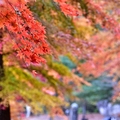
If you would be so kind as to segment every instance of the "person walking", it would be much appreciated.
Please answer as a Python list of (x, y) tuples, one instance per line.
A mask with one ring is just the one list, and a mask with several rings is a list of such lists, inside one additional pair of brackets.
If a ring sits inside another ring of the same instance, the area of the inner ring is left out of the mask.
[(28, 105), (24, 106), (26, 107), (26, 118), (29, 118), (31, 114), (31, 107)]

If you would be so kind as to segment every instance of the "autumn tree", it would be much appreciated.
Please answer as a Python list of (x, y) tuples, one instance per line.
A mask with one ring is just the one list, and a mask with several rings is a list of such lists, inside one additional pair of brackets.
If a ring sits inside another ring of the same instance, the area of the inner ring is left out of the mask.
[[(90, 84), (67, 69), (64, 65), (57, 62), (53, 62), (53, 57), (46, 56), (47, 54), (54, 55), (54, 58), (58, 58), (58, 56), (62, 54), (67, 55), (73, 60), (73, 57), (77, 65), (77, 70), (81, 72), (85, 76), (92, 74), (94, 77), (101, 75), (104, 71), (108, 71), (112, 74), (114, 73), (119, 62), (119, 40), (120, 36), (119, 34), (120, 28), (119, 22), (118, 11), (119, 1), (111, 1), (83, 0), (73, 0), (75, 1), (67, 0), (48, 0), (44, 1), (40, 0), (35, 1), (17, 0), (0, 0), (0, 26), (3, 30), (5, 34), (5, 36), (9, 37), (10, 43), (13, 47), (14, 57), (17, 53), (17, 57), (21, 59), (16, 58), (19, 64), (17, 68), (15, 67), (7, 67), (6, 72), (9, 76), (10, 71), (12, 73), (11, 77), (12, 80), (4, 82), (2, 83), (12, 83), (8, 85), (8, 89), (4, 89), (1, 91), (9, 91), (12, 86), (11, 94), (13, 92), (13, 84), (15, 85), (14, 90), (19, 91), (19, 94), (29, 103), (28, 99), (33, 99), (29, 95), (24, 92), (26, 84), (28, 87), (29, 93), (31, 94), (37, 93), (34, 95), (42, 94), (40, 95), (45, 97), (43, 99), (48, 98), (43, 94), (47, 92), (51, 95), (50, 91), (56, 92), (59, 89), (66, 87), (62, 84), (65, 82), (65, 84), (69, 83), (71, 77), (74, 82), (77, 80), (76, 83), (83, 83), (89, 85)], [(29, 75), (29, 72), (31, 72), (38, 77), (43, 76), (48, 80), (50, 84), (44, 84), (34, 80), (36, 82), (32, 83), (33, 76)], [(5, 44), (2, 39), (4, 35), (1, 35), (0, 46), (1, 44), (1, 67), (3, 70), (2, 53), (3, 55), (2, 45), (7, 44), (7, 39)], [(21, 67), (27, 69), (27, 74), (25, 70), (21, 71)], [(19, 72), (23, 74), (22, 78), (18, 76)], [(60, 82), (58, 79), (62, 76), (63, 82)], [(83, 64), (79, 63), (79, 60), (84, 60)], [(57, 94), (63, 95), (65, 88), (63, 91)], [(49, 97), (54, 101), (57, 101), (56, 98), (53, 100), (50, 95)], [(46, 63), (44, 66), (38, 63)], [(108, 70), (114, 66), (114, 70)], [(41, 97), (39, 97), (35, 102), (39, 101)], [(36, 90), (41, 90), (42, 92), (40, 93)], [(20, 85), (18, 89), (17, 87), (18, 83)], [(110, 11), (112, 8), (112, 16)], [(6, 56), (4, 60), (8, 60)], [(50, 85), (54, 86), (51, 89)], [(32, 89), (34, 88), (34, 93), (33, 93)], [(46, 26), (46, 29), (42, 26)], [(43, 104), (47, 106), (49, 104)], [(26, 79), (29, 78), (29, 81)], [(41, 83), (41, 87), (39, 86)], [(106, 38), (106, 40), (103, 39)], [(115, 55), (112, 54), (115, 53)]]
[[(5, 56), (5, 60), (11, 57), (13, 59), (9, 59), (7, 63), (6, 61), (4, 64), (7, 65), (4, 71), (5, 71), (4, 75), (8, 76), (5, 81), (1, 82), (3, 88), (2, 90), (2, 94), (1, 94), (3, 101), (10, 99), (13, 95), (18, 98), (17, 96), (22, 96), (22, 99), (28, 102), (29, 104), (28, 100), (32, 100), (31, 105), (35, 107), (36, 105), (33, 103), (41, 102), (41, 104), (46, 106), (50, 108), (57, 105), (58, 101), (59, 101), (59, 105), (64, 103), (62, 101), (60, 102), (56, 97), (50, 95), (53, 95), (58, 88), (59, 90), (59, 86), (63, 86), (65, 87), (63, 84), (55, 79), (59, 79), (53, 76), (56, 74), (55, 71), (48, 69), (49, 68), (42, 70), (40, 75), (38, 69), (40, 70), (41, 68), (34, 67), (34, 70), (37, 70), (37, 77), (40, 77), (41, 80), (42, 78), (39, 76), (43, 75), (49, 80), (49, 84), (44, 86), (41, 82), (37, 81), (33, 83), (30, 82), (30, 79), (31, 79), (35, 80), (29, 74), (24, 71), (21, 71), (18, 64), (14, 61), (13, 56), (13, 52), (17, 53), (17, 56), (20, 56), (18, 57), (24, 61), (21, 64), (22, 68), (24, 65), (24, 67), (28, 66), (32, 63), (46, 62), (45, 61), (41, 56), (42, 56), (50, 51), (47, 44), (46, 45), (45, 36), (45, 31), (44, 29), (39, 22), (35, 21), (31, 13), (27, 8), (25, 5), (24, 1), (11, 1), (13, 2), (7, 1), (2, 1), (1, 4), (1, 19), (2, 17), (1, 24), (1, 28), (3, 28), (2, 35), (1, 46), (1, 55), (2, 57), (5, 53), (5, 55), (12, 54), (12, 57), (11, 55), (7, 56)], [(62, 76), (69, 76), (66, 81), (65, 83), (69, 82), (70, 77), (73, 77), (75, 81), (74, 74), (70, 75), (71, 74), (69, 70), (63, 65), (59, 65), (59, 63), (54, 63), (49, 62), (48, 66), (56, 70), (58, 70)], [(31, 99), (35, 98), (29, 95), (33, 93), (33, 87), (34, 89), (34, 94), (40, 96), (45, 96), (40, 101), (41, 97), (39, 97), (36, 101)], [(57, 94), (63, 94), (66, 88), (64, 88), (62, 92), (58, 91)], [(26, 85), (28, 86), (27, 90), (28, 89), (30, 93), (28, 95), (28, 92), (25, 93)], [(1, 56), (1, 58), (1, 68), (3, 69), (3, 60)], [(28, 67), (29, 71), (31, 71), (35, 76), (36, 72), (30, 70), (32, 69)], [(79, 78), (78, 79), (77, 83), (79, 84), (78, 80), (84, 83), (84, 80), (83, 80)], [(13, 44), (14, 51), (11, 52), (11, 47)], [(62, 71), (58, 69), (60, 66), (65, 73), (61, 72)], [(6, 117), (1, 114), (1, 119), (3, 119)], [(49, 99), (50, 104), (46, 102), (48, 97)], [(5, 118), (10, 120), (10, 113), (8, 113), (9, 118)], [(13, 64), (17, 66), (15, 67), (11, 67), (9, 66), (13, 66)], [(21, 77), (17, 75), (22, 73)], [(33, 31), (33, 27), (39, 27), (34, 29)], [(31, 42), (32, 39), (36, 40), (35, 41)], [(42, 47), (42, 45), (43, 44), (46, 46)], [(51, 84), (54, 88), (50, 87)], [(5, 97), (2, 96), (6, 93)], [(36, 54), (38, 50), (39, 54)], [(26, 79), (29, 79), (29, 81), (26, 81)], [(0, 104), (3, 105), (3, 102)], [(31, 50), (31, 54), (30, 52), (29, 50)], [(18, 80), (22, 80), (21, 82)], [(41, 91), (41, 95), (40, 95), (40, 91)], [(1, 111), (3, 111), (2, 109), (1, 107)], [(85, 82), (85, 83), (90, 84), (86, 82)], [(5, 50), (2, 49), (4, 48)]]

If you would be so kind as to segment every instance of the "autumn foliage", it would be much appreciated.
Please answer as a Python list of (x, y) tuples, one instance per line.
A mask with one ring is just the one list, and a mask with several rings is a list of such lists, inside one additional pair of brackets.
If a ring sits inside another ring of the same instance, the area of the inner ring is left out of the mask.
[[(17, 38), (16, 39), (14, 39), (15, 44), (13, 49), (17, 51), (17, 56), (19, 56), (21, 60), (22, 59), (28, 64), (32, 63), (36, 63), (45, 62), (45, 60), (42, 56), (49, 53), (50, 55), (50, 49), (48, 44), (46, 41), (46, 35), (45, 37), (46, 32), (45, 29), (40, 22), (39, 22), (33, 17), (32, 12), (28, 9), (26, 5), (29, 1), (21, 0), (11, 0), (13, 1), (6, 0), (2, 0), (0, 3), (0, 17), (1, 21), (0, 22), (0, 26), (5, 28), (6, 29), (10, 31), (8, 32), (13, 34), (11, 35)], [(94, 20), (96, 22), (100, 21), (99, 22), (103, 27), (104, 28), (109, 30), (114, 33), (115, 36), (118, 40), (119, 38), (119, 25), (116, 20), (105, 13), (97, 3), (93, 2), (90, 0), (86, 0), (85, 2), (86, 6), (88, 9), (89, 10), (85, 12), (88, 12), (87, 18), (93, 25), (92, 20), (93, 22), (92, 14), (94, 17), (95, 15)], [(67, 0), (53, 0), (59, 5), (61, 10), (65, 15), (72, 16), (77, 16), (83, 14), (83, 16), (85, 11), (83, 11), (82, 7), (78, 9), (78, 4), (77, 4), (73, 6), (71, 5), (71, 1)], [(92, 11), (94, 11), (94, 16), (92, 13)]]
[[(79, 83), (85, 84), (89, 86), (92, 85), (83, 79), (87, 76), (88, 78), (91, 74), (94, 77), (98, 77), (105, 72), (110, 75), (114, 75), (119, 68), (118, 67), (120, 62), (119, 58), (120, 58), (119, 42), (120, 36), (119, 10), (117, 9), (119, 5), (117, 0), (113, 1), (111, 0), (107, 1), (103, 0), (99, 1), (95, 0), (52, 0), (52, 2), (48, 0), (43, 2), (39, 1), (36, 7), (37, 11), (41, 16), (34, 15), (31, 11), (29, 7), (28, 2), (32, 7), (38, 0), (34, 1), (28, 0), (0, 0), (0, 28), (9, 34), (10, 39), (14, 45), (13, 46), (13, 50), (24, 64), (30, 65), (32, 63), (37, 63), (38, 66), (31, 66), (34, 68), (27, 68), (30, 72), (34, 69), (32, 73), (35, 78), (42, 78), (42, 82), (47, 83), (49, 81), (50, 85), (40, 88), (42, 92), (41, 95), (48, 94), (52, 97), (58, 89), (58, 97), (62, 100), (65, 90), (64, 85), (68, 85), (73, 79), (74, 85), (69, 88), (76, 87), (77, 89), (77, 85), (82, 86)], [(70, 55), (71, 60), (75, 62), (77, 66), (73, 71), (69, 71), (66, 67), (58, 63), (54, 63), (52, 58), (46, 57), (47, 54), (59, 56), (60, 55)], [(22, 82), (28, 86), (30, 90), (39, 88), (38, 86), (35, 88), (32, 82), (23, 80)], [(74, 71), (79, 71), (84, 77), (82, 78), (74, 74)], [(17, 76), (18, 72), (14, 73), (12, 67), (12, 70), (7, 70), (14, 74), (15, 78), (23, 79)], [(49, 1), (53, 9), (50, 8), (46, 10), (44, 5), (49, 5)], [(58, 19), (63, 17), (66, 20), (63, 23)], [(49, 18), (48, 14), (52, 16), (51, 20), (47, 21), (46, 18)], [(47, 61), (44, 67), (38, 63), (44, 63)], [(63, 81), (58, 81), (62, 78)], [(59, 90), (59, 89), (63, 88), (60, 92)], [(60, 14), (62, 17), (58, 17)], [(66, 23), (68, 25), (62, 25)], [(2, 53), (2, 49), (0, 52)], [(23, 67), (23, 63), (21, 66)]]
[[(11, 1), (7, 0), (2, 0), (0, 4), (0, 14), (1, 20), (0, 25), (1, 29), (3, 27), (7, 29), (11, 34), (12, 32), (12, 36), (16, 37), (16, 39), (14, 39), (15, 44), (13, 48), (17, 51), (17, 56), (19, 56), (19, 58), (24, 60), (27, 64), (34, 63), (38, 63), (43, 62), (44, 64), (45, 60), (42, 56), (45, 54), (51, 53), (48, 45), (45, 39), (46, 39), (45, 34), (45, 29), (41, 24), (40, 22), (36, 21), (31, 12), (26, 6), (26, 1), (24, 0), (15, 0)], [(58, 2), (60, 5), (60, 7), (63, 12), (68, 15), (76, 16), (77, 15), (77, 11), (76, 10), (72, 8), (72, 6), (67, 4), (66, 1), (55, 1)]]
[(1, 10), (0, 14), (1, 20), (1, 27), (5, 27), (12, 35), (13, 36), (17, 38), (15, 39), (14, 40), (15, 44), (13, 49), (17, 51), (17, 56), (19, 56), (21, 60), (22, 58), (27, 64), (34, 63), (38, 63), (43, 62), (44, 64), (45, 60), (42, 57), (42, 55), (50, 53), (50, 50), (47, 43), (46, 44), (45, 35), (45, 28), (39, 22), (35, 20), (30, 10), (27, 8), (24, 0), (22, 1), (10, 1), (6, 0), (1, 3)]
[(67, 4), (68, 0), (53, 0), (58, 3), (59, 3), (60, 8), (65, 15), (73, 16), (77, 16), (81, 14), (79, 13), (80, 11), (68, 3)]

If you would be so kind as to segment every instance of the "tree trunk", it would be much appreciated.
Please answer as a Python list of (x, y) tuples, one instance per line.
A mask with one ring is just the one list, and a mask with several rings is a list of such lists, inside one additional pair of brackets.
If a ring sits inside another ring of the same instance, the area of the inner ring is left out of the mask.
[[(5, 108), (3, 104), (1, 104), (1, 101), (3, 101), (1, 97), (0, 100), (0, 120), (11, 120), (10, 117), (10, 108), (9, 104), (8, 107)], [(0, 54), (0, 83), (4, 78), (4, 73), (3, 60), (3, 54)], [(0, 30), (0, 44), (2, 45), (3, 34), (3, 30), (1, 28)], [(2, 89), (4, 89), (0, 84), (0, 91), (1, 93)], [(2, 49), (2, 48), (1, 47), (1, 49)]]

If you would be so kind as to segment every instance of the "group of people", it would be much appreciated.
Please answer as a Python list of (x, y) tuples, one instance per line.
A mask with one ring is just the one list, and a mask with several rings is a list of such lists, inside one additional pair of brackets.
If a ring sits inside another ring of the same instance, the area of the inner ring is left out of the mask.
[(100, 114), (104, 116), (104, 119), (102, 120), (120, 120), (119, 116), (118, 116), (120, 113), (120, 105), (118, 104), (113, 104), (107, 100), (102, 100), (98, 102), (97, 105), (98, 109), (100, 113)]
[[(118, 114), (119, 111), (120, 113), (120, 106), (118, 105), (115, 106), (117, 107), (113, 106), (110, 106), (112, 105), (105, 100), (98, 102), (97, 106), (99, 110), (100, 114), (104, 116), (103, 120), (120, 120), (120, 118), (117, 117), (111, 114), (113, 113), (110, 111), (110, 107), (111, 109), (112, 110), (114, 109), (111, 107), (117, 108), (116, 109)], [(78, 120), (78, 108), (79, 108), (78, 104), (74, 102), (75, 103), (72, 103), (69, 109), (66, 109), (65, 114), (69, 116), (69, 120)], [(31, 114), (31, 107), (28, 105), (26, 105), (25, 108), (26, 114), (26, 118), (29, 118)], [(81, 120), (89, 120), (85, 117), (85, 113), (83, 113), (83, 116)]]
[[(117, 116), (120, 112), (120, 105), (116, 104), (112, 105), (112, 103), (110, 103), (106, 100), (104, 100), (99, 102), (98, 102), (97, 106), (100, 114), (103, 115), (104, 118), (101, 120), (120, 120), (120, 118)], [(78, 108), (79, 108), (78, 104), (74, 102), (75, 103), (72, 103), (69, 109), (66, 109), (65, 113), (69, 116), (69, 120), (78, 120)], [(85, 113), (86, 115), (86, 110), (83, 110), (83, 118), (82, 116), (81, 120), (90, 120), (87, 118), (86, 117)]]

